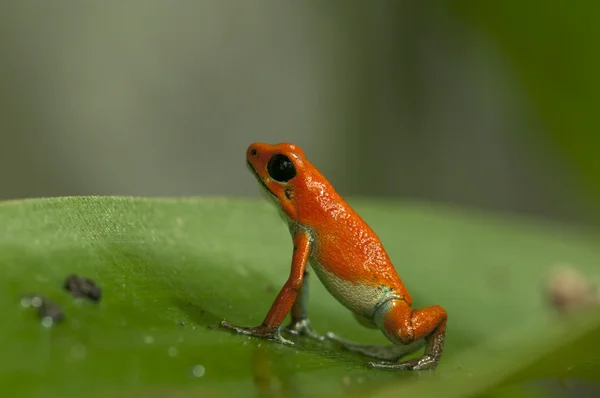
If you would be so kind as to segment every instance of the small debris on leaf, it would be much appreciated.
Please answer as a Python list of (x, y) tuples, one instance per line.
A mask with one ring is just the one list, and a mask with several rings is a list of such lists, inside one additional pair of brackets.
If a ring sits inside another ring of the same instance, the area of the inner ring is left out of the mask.
[(60, 306), (41, 294), (34, 294), (27, 294), (22, 296), (21, 301), (21, 305), (24, 307), (33, 307), (37, 309), (39, 317), (41, 318), (43, 323), (46, 327), (50, 326), (54, 323), (58, 323), (65, 319), (65, 315), (64, 312)]
[(72, 273), (64, 282), (64, 288), (71, 293), (72, 297), (82, 298), (86, 298), (92, 301), (96, 302), (100, 301), (102, 293), (102, 289), (92, 280), (88, 278), (80, 277)]
[(59, 307), (56, 303), (46, 300), (40, 308), (38, 312), (40, 316), (44, 322), (50, 319), (53, 323), (57, 323), (64, 320), (65, 316), (64, 312), (61, 307)]
[(600, 284), (591, 282), (575, 268), (567, 265), (563, 265), (554, 268), (549, 274), (546, 287), (547, 292), (551, 304), (559, 313), (567, 313), (576, 310), (600, 305)]

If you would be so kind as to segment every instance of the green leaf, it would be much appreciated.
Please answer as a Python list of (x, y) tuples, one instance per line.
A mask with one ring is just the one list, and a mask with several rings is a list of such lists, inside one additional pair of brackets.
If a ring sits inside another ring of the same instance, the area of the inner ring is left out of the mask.
[[(4, 321), (0, 331), (0, 382), (8, 396), (116, 397), (131, 396), (258, 396), (341, 396), (371, 392), (380, 396), (441, 396), (474, 396), (537, 377), (580, 377), (598, 381), (600, 357), (600, 317), (595, 314), (561, 318), (552, 313), (542, 288), (549, 270), (557, 263), (567, 262), (589, 276), (599, 269), (600, 253), (594, 234), (535, 222), (418, 204), (365, 200), (350, 201), (378, 233), (419, 308), (438, 303), (450, 313), (444, 357), (436, 372), (394, 372), (369, 370), (365, 359), (337, 348), (334, 344), (295, 339), (295, 348), (236, 335), (215, 327), (223, 319), (247, 326), (259, 325), (288, 275), (292, 245), (286, 228), (271, 205), (263, 201), (218, 199), (156, 199), (95, 197), (13, 201), (0, 204), (0, 263), (3, 271), (0, 283), (0, 307)], [(332, 330), (346, 338), (364, 342), (386, 343), (379, 332), (362, 328), (343, 307), (330, 296), (315, 278), (311, 286), (310, 313), (314, 327), (321, 333)], [(33, 308), (21, 306), (22, 294), (39, 293), (60, 305), (65, 314), (65, 320), (46, 328)], [(93, 279), (104, 289), (99, 303), (73, 298), (61, 285), (70, 273)]]

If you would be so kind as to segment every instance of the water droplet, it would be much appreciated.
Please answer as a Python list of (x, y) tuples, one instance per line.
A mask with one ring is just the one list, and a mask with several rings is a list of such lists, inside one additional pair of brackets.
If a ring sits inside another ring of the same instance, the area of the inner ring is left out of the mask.
[(200, 365), (197, 365), (193, 367), (192, 372), (194, 376), (199, 378), (200, 377), (204, 376), (205, 372), (205, 370), (204, 366)]
[(364, 377), (358, 377), (357, 380), (358, 383), (360, 384), (364, 383), (365, 379)]
[(71, 347), (71, 348), (70, 352), (73, 359), (84, 359), (87, 354), (87, 350), (85, 346), (81, 344), (76, 344)]
[(26, 308), (31, 306), (32, 302), (31, 298), (29, 297), (23, 297), (20, 302), (21, 306)]
[(36, 296), (36, 297), (31, 298), (31, 305), (37, 308), (39, 308), (42, 304), (42, 300), (41, 298)]
[(123, 282), (122, 287), (126, 287), (126, 284), (124, 283)]
[(168, 354), (170, 357), (174, 357), (177, 356), (178, 352), (178, 349), (175, 347), (170, 347), (168, 350)]
[(42, 318), (41, 323), (43, 327), (48, 328), (52, 327), (53, 323), (53, 321), (52, 317), (46, 316)]
[(261, 347), (262, 345), (262, 343), (258, 343), (257, 347)]
[(147, 344), (151, 344), (155, 341), (154, 340), (153, 336), (148, 335), (146, 336), (145, 336), (144, 340)]
[(247, 340), (244, 340), (243, 343), (243, 345), (247, 345), (248, 341), (247, 343)]
[(351, 384), (351, 380), (350, 376), (344, 376), (342, 379), (342, 384), (345, 386), (350, 386)]

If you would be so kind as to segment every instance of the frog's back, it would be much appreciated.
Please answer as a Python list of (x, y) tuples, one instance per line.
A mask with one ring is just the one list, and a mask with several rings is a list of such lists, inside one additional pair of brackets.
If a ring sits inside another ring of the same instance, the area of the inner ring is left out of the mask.
[(323, 186), (306, 187), (319, 190), (320, 195), (311, 195), (314, 201), (302, 201), (303, 205), (297, 209), (301, 223), (310, 228), (314, 235), (315, 243), (311, 257), (311, 264), (319, 278), (334, 297), (354, 312), (369, 317), (378, 303), (392, 297), (403, 298), (410, 303), (411, 299), (377, 235), (359, 215), (335, 191), (331, 186), (327, 186), (322, 182), (315, 183)]

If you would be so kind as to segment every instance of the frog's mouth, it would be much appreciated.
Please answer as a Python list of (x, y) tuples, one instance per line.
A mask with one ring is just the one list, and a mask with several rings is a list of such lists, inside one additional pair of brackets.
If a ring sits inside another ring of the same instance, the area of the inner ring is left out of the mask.
[(258, 181), (268, 194), (276, 198), (275, 194), (274, 194), (264, 182), (252, 165), (248, 160), (247, 162), (247, 166), (252, 173)]

